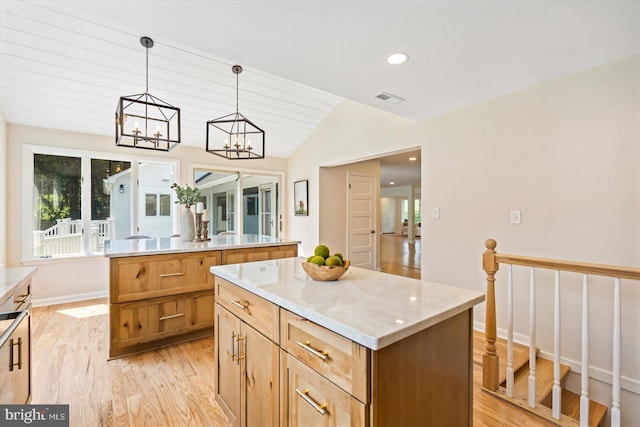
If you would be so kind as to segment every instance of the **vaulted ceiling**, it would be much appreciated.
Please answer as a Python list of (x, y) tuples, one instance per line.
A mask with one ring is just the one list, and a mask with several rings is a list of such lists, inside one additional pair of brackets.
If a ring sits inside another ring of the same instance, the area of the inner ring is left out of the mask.
[[(640, 1), (493, 1), (489, 2), (467, 1), (140, 1), (136, 0), (68, 1), (4, 1), (0, 2), (0, 109), (8, 122), (112, 136), (115, 107), (119, 96), (143, 93), (145, 85), (145, 52), (138, 38), (151, 35), (156, 44), (149, 52), (149, 93), (181, 108), (184, 144), (204, 147), (206, 121), (235, 111), (235, 78), (230, 67), (238, 62), (246, 69), (239, 78), (240, 111), (267, 131), (267, 156), (288, 157), (344, 97), (415, 120), (432, 116), (640, 52)], [(401, 65), (387, 65), (385, 57), (394, 52), (409, 53), (409, 60)], [(393, 105), (374, 97), (384, 91), (405, 99)]]

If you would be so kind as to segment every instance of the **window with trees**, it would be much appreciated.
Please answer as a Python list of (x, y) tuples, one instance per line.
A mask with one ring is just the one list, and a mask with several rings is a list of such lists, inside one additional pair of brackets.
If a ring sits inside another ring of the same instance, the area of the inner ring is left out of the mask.
[(122, 239), (129, 235), (143, 233), (156, 237), (170, 236), (177, 226), (173, 220), (176, 216), (170, 188), (178, 161), (160, 162), (147, 162), (123, 156), (119, 159), (112, 158), (113, 154), (89, 152), (52, 147), (25, 146), (24, 175), (25, 211), (33, 213), (32, 221), (25, 228), (25, 241), (33, 243), (24, 248), (24, 259), (97, 254), (103, 252), (105, 241), (113, 239)]

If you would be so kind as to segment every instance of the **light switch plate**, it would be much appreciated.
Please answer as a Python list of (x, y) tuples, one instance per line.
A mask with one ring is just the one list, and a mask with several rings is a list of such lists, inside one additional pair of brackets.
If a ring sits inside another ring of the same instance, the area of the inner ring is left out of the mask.
[(432, 218), (435, 219), (439, 219), (440, 217), (440, 212), (439, 208), (432, 208)]
[(510, 217), (511, 219), (511, 224), (518, 225), (516, 224), (521, 224), (521, 211), (519, 210), (512, 210), (511, 213)]

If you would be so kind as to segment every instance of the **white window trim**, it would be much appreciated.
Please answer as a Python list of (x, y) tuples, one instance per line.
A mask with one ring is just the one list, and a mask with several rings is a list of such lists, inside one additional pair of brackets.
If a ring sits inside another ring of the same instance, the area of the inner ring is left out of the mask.
[[(90, 252), (88, 238), (83, 237), (82, 247), (83, 253), (49, 258), (42, 258), (33, 256), (33, 225), (31, 220), (34, 211), (33, 200), (33, 160), (35, 154), (77, 157), (81, 158), (82, 166), (81, 214), (83, 221), (83, 228), (87, 230), (91, 215), (91, 177), (83, 175), (90, 167), (90, 159), (97, 159), (132, 162), (132, 219), (131, 223), (132, 229), (132, 234), (136, 234), (135, 230), (139, 227), (138, 205), (137, 200), (139, 188), (138, 181), (138, 173), (139, 163), (155, 163), (172, 164), (175, 176), (180, 176), (180, 160), (173, 158), (148, 158), (128, 153), (106, 152), (30, 144), (24, 144), (22, 148), (22, 198), (21, 203), (23, 212), (29, 213), (23, 217), (22, 226), (22, 263), (30, 263), (36, 261), (46, 263), (62, 259), (99, 257), (104, 255)], [(173, 229), (176, 233), (179, 211), (177, 205), (172, 204), (172, 214), (174, 218)], [(85, 169), (88, 164), (89, 168)]]

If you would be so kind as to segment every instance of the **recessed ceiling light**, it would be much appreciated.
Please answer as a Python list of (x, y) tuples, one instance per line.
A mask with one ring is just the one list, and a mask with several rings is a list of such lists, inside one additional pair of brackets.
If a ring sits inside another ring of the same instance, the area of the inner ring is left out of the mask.
[(415, 157), (410, 157), (409, 160), (411, 161), (415, 161), (418, 159)]
[(391, 55), (387, 58), (387, 62), (390, 64), (395, 65), (401, 64), (407, 61), (409, 56), (407, 54), (403, 53), (396, 53)]
[(388, 183), (391, 185), (394, 185), (396, 183), (392, 181)]

